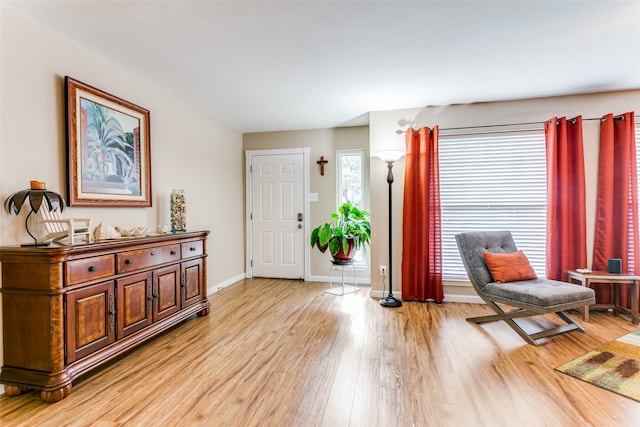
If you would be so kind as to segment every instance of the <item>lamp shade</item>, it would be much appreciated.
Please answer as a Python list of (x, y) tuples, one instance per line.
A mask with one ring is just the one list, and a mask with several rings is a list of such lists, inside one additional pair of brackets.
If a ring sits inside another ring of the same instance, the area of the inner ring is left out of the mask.
[(376, 153), (376, 156), (382, 160), (388, 163), (393, 163), (401, 158), (405, 155), (405, 151), (398, 149), (389, 149), (387, 150), (382, 150)]
[(18, 215), (24, 203), (29, 200), (31, 212), (37, 213), (45, 201), (46, 208), (50, 211), (59, 209), (60, 211), (64, 210), (65, 205), (62, 197), (57, 193), (43, 189), (37, 189), (32, 188), (13, 193), (5, 202), (5, 209), (10, 213), (12, 212)]
[(44, 182), (36, 181), (31, 181), (29, 189), (18, 191), (6, 199), (5, 204), (5, 210), (9, 213), (19, 214), (23, 205), (29, 200), (30, 210), (25, 220), (25, 227), (27, 232), (34, 240), (34, 244), (25, 244), (21, 246), (45, 246), (49, 243), (39, 243), (37, 239), (29, 229), (29, 219), (33, 213), (36, 213), (43, 207), (49, 211), (58, 210), (63, 211), (65, 206), (63, 198), (57, 193), (47, 190)]

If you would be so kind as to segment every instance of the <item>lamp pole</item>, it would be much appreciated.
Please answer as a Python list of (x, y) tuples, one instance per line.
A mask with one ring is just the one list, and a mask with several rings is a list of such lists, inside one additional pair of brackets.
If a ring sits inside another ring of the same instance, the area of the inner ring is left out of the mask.
[(389, 236), (388, 245), (388, 258), (389, 264), (387, 269), (388, 275), (388, 295), (379, 301), (381, 305), (387, 307), (402, 307), (402, 302), (393, 296), (392, 273), (393, 269), (392, 252), (393, 243), (392, 232), (393, 223), (392, 220), (392, 186), (394, 179), (392, 171), (394, 162), (396, 161), (404, 155), (404, 151), (398, 150), (389, 150), (378, 153), (378, 156), (387, 163), (388, 171), (387, 177), (388, 189), (388, 232)]

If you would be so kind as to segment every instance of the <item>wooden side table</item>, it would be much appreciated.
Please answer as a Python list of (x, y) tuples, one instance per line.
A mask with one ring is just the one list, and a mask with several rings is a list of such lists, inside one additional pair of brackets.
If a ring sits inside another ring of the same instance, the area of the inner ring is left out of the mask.
[[(575, 271), (568, 271), (569, 281), (571, 282), (575, 281), (586, 287), (591, 287), (591, 283), (600, 283), (611, 284), (614, 288), (614, 304), (594, 304), (590, 306), (585, 306), (583, 313), (583, 320), (588, 323), (589, 317), (589, 307), (598, 308), (613, 308), (613, 314), (617, 316), (621, 311), (631, 315), (631, 321), (634, 325), (639, 323), (639, 286), (640, 276), (633, 275), (629, 275), (625, 273), (611, 273), (604, 271), (595, 271), (588, 273), (582, 273)], [(631, 288), (631, 310), (620, 306), (620, 284), (628, 284)]]

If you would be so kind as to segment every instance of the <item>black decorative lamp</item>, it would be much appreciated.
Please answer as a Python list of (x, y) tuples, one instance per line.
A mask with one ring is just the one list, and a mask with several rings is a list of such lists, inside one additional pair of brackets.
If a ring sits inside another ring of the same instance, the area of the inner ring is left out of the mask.
[(402, 307), (402, 302), (393, 296), (392, 277), (392, 225), (392, 184), (394, 180), (392, 171), (393, 165), (395, 162), (405, 155), (405, 151), (396, 149), (393, 150), (384, 150), (377, 153), (376, 154), (379, 158), (387, 163), (388, 171), (387, 177), (388, 189), (388, 199), (389, 211), (388, 215), (389, 227), (388, 233), (389, 233), (388, 273), (389, 291), (388, 296), (379, 301), (381, 305), (387, 307)]
[(18, 215), (27, 198), (29, 201), (31, 209), (25, 220), (25, 227), (29, 235), (34, 239), (34, 243), (24, 244), (20, 246), (48, 246), (49, 242), (43, 243), (39, 243), (37, 239), (31, 232), (28, 224), (30, 216), (34, 213), (37, 213), (45, 201), (45, 208), (51, 211), (59, 209), (62, 212), (65, 206), (63, 198), (58, 194), (52, 191), (48, 191), (44, 182), (36, 181), (30, 181), (30, 188), (15, 193), (6, 199), (5, 204), (5, 208), (8, 213), (12, 212)]

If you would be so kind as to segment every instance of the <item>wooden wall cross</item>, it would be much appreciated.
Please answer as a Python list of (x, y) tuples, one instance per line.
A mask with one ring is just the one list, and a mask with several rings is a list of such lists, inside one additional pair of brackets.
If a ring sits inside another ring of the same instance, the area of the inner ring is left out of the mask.
[(324, 176), (324, 174), (325, 164), (328, 163), (328, 160), (325, 160), (323, 155), (320, 158), (316, 163), (320, 165), (320, 167), (321, 175)]

